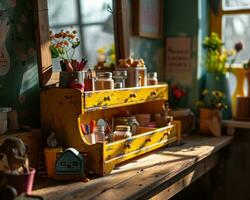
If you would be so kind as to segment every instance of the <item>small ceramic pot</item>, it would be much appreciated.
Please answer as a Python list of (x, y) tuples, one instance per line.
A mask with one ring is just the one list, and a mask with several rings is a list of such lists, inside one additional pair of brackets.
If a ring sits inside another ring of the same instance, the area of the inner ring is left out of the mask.
[(220, 121), (222, 118), (222, 113), (221, 111), (217, 109), (213, 109), (201, 108), (200, 110), (199, 125), (200, 131), (201, 133), (210, 135), (211, 133), (211, 131), (207, 122), (207, 121), (212, 119), (213, 117), (217, 117)]
[(32, 191), (34, 178), (36, 170), (34, 168), (30, 168), (30, 171), (28, 173), (20, 174), (5, 174), (6, 180), (8, 185), (12, 186), (13, 187), (17, 190), (18, 194), (24, 193), (31, 194)]

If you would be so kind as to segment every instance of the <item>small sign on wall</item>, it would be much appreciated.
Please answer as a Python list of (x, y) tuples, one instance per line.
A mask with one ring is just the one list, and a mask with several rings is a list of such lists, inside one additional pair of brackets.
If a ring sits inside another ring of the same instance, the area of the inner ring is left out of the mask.
[(189, 70), (191, 66), (191, 38), (189, 37), (170, 37), (166, 38), (165, 54), (166, 64), (166, 69), (169, 70), (173, 71), (184, 70)]

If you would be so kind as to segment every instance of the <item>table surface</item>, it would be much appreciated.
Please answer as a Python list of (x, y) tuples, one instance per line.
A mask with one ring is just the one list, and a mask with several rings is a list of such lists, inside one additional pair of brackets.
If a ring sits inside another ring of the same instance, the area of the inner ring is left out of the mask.
[[(209, 137), (198, 135), (192, 135), (183, 139), (183, 145), (171, 147), (166, 147), (140, 158), (131, 161), (113, 170), (111, 174), (106, 176), (92, 179), (88, 182), (62, 182), (50, 180), (43, 183), (38, 184), (35, 190), (33, 190), (33, 194), (42, 196), (46, 199), (52, 200), (55, 199), (66, 200), (75, 199), (100, 199), (104, 200), (117, 199), (140, 199), (144, 196), (150, 193), (153, 193), (156, 188), (162, 185), (166, 185), (166, 188), (173, 184), (173, 178), (177, 176), (186, 170), (216, 153), (231, 142), (233, 137), (231, 136)], [(187, 186), (182, 184), (177, 187), (179, 187), (178, 191)], [(203, 166), (201, 173), (205, 169), (209, 170), (209, 167)]]

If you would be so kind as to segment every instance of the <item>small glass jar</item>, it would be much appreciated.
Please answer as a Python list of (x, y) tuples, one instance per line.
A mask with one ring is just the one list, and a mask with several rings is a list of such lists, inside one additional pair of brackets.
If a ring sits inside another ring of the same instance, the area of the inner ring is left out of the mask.
[(125, 125), (129, 126), (131, 131), (132, 135), (136, 135), (137, 134), (137, 130), (139, 126), (139, 125), (138, 121), (137, 121), (135, 116), (132, 116), (128, 117), (117, 117), (115, 120), (115, 125)]
[(105, 90), (114, 89), (114, 80), (112, 78), (112, 73), (110, 72), (100, 72), (98, 73), (97, 74), (97, 78), (95, 82), (95, 90)]
[(116, 141), (128, 138), (132, 136), (132, 133), (130, 131), (130, 126), (118, 125), (116, 127), (115, 125), (115, 130), (112, 135), (112, 141)]
[(147, 85), (157, 85), (158, 84), (157, 73), (158, 72), (151, 72), (153, 73), (148, 73), (147, 76)]
[(114, 82), (114, 88), (117, 89), (123, 88), (123, 83), (121, 82)]
[(125, 88), (125, 81), (127, 78), (127, 71), (113, 71), (113, 78), (115, 81), (115, 83), (122, 83), (122, 88)]

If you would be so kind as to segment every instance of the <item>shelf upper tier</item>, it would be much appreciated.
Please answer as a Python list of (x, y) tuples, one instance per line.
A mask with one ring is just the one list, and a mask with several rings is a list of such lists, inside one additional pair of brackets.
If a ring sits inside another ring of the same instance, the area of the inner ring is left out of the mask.
[[(168, 86), (164, 83), (152, 86), (137, 87), (109, 90), (103, 90), (84, 92), (80, 90), (76, 89), (66, 88), (51, 88), (42, 92), (43, 93), (49, 92), (51, 93), (45, 96), (50, 97), (50, 95), (57, 96), (56, 100), (60, 101), (60, 98), (65, 98), (69, 100), (73, 104), (77, 106), (81, 106), (83, 112), (87, 112), (97, 110), (101, 110), (111, 108), (124, 106), (131, 105), (153, 101), (160, 100), (164, 100), (164, 101), (168, 100)], [(80, 101), (80, 104), (75, 102)]]

